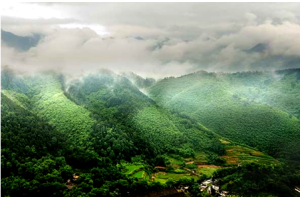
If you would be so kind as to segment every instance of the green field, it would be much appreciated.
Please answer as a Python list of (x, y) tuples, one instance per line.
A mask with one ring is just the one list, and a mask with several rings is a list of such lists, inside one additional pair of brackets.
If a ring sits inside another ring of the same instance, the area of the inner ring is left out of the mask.
[(192, 178), (196, 179), (198, 177), (194, 176), (190, 176), (189, 174), (183, 174), (167, 173), (163, 173), (159, 172), (161, 173), (156, 174), (155, 182), (156, 181), (163, 183), (164, 183), (169, 180), (178, 180), (182, 178)]
[(200, 172), (198, 174), (202, 175), (200, 174), (205, 174), (206, 176), (211, 177), (215, 171), (219, 169), (220, 168), (209, 167), (211, 168), (200, 168), (198, 171)]
[(202, 163), (203, 161), (203, 163), (207, 162), (206, 158), (206, 154), (203, 152), (196, 152), (195, 157), (195, 162), (197, 163), (198, 162)]
[(134, 173), (136, 171), (144, 167), (142, 164), (126, 164), (124, 165), (126, 170), (125, 173), (125, 174), (130, 175)]
[(145, 177), (145, 171), (139, 171), (135, 173), (134, 172), (133, 177), (140, 178), (138, 179)]

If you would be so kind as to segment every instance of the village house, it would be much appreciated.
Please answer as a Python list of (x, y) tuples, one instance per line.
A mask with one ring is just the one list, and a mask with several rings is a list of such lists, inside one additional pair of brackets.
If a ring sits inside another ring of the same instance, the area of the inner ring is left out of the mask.
[(73, 183), (69, 178), (66, 183), (66, 185), (67, 189), (71, 190), (75, 185), (75, 183)]
[(73, 179), (76, 180), (79, 178), (79, 174), (75, 173), (73, 175)]
[(67, 189), (71, 190), (76, 184), (73, 182), (75, 181), (79, 178), (79, 174), (75, 173), (73, 175), (73, 179), (72, 180), (70, 179), (67, 180), (66, 185)]
[(229, 192), (227, 191), (223, 191), (220, 193), (220, 197), (226, 197), (227, 196)]
[(174, 188), (179, 192), (184, 192), (182, 193), (188, 192), (189, 187), (187, 186), (180, 185), (177, 187)]
[(201, 192), (205, 191), (206, 190), (208, 194), (212, 195), (213, 194), (218, 194), (221, 196), (219, 197), (228, 196), (226, 195), (230, 192), (226, 191), (220, 191), (220, 188), (218, 184), (218, 180), (214, 180), (214, 181), (211, 179), (207, 179), (209, 180), (206, 180), (199, 184), (199, 188)]

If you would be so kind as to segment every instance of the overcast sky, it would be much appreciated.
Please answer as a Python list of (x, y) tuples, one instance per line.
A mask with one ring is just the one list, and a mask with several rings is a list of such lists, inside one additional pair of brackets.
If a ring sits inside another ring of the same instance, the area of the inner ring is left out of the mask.
[(2, 65), (8, 65), (25, 70), (37, 70), (53, 68), (71, 72), (79, 72), (101, 68), (105, 68), (117, 71), (132, 71), (143, 76), (161, 77), (170, 75), (177, 76), (200, 70), (229, 72), (255, 70), (269, 70), (300, 67), (300, 3), (16, 3), (2, 6), (2, 29), (20, 36), (30, 36), (34, 34), (40, 34), (44, 36), (37, 45), (24, 52), (20, 52), (2, 43)]

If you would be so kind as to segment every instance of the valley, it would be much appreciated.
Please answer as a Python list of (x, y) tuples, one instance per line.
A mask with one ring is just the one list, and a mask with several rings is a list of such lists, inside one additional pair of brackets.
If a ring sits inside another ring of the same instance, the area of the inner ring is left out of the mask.
[[(271, 95), (273, 86), (286, 86), (284, 99), (294, 105), (299, 92), (298, 70), (285, 72), (279, 80), (272, 79), (269, 73), (244, 73), (249, 79), (228, 75), (202, 72), (176, 78), (168, 78), (156, 81), (142, 78), (134, 74), (120, 75), (108, 70), (101, 70), (97, 73), (87, 74), (80, 78), (69, 80), (63, 74), (52, 71), (44, 72), (34, 76), (20, 75), (5, 67), (2, 71), (1, 109), (2, 113), (2, 171), (2, 187), (6, 195), (13, 196), (18, 192), (34, 195), (45, 195), (50, 192), (54, 196), (75, 196), (83, 193), (89, 196), (109, 196), (144, 195), (170, 188), (190, 187), (184, 194), (189, 196), (208, 195), (201, 190), (201, 182), (215, 177), (219, 182), (217, 186), (233, 195), (243, 195), (245, 191), (258, 195), (294, 194), (292, 189), (300, 179), (298, 165), (300, 132), (299, 128), (298, 110), (286, 104), (282, 105), (281, 97), (271, 101), (265, 98)], [(274, 182), (286, 187), (273, 188)], [(257, 76), (262, 83), (257, 84)], [(74, 174), (78, 174), (76, 179), (72, 178)], [(34, 189), (38, 183), (40, 189)], [(266, 81), (274, 81), (266, 85)], [(262, 94), (262, 89), (268, 90)]]

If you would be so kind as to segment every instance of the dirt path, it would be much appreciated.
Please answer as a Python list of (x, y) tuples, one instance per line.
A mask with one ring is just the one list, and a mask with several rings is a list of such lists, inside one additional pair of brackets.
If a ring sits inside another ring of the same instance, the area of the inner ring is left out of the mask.
[(222, 166), (210, 165), (198, 165), (198, 168), (222, 168)]

